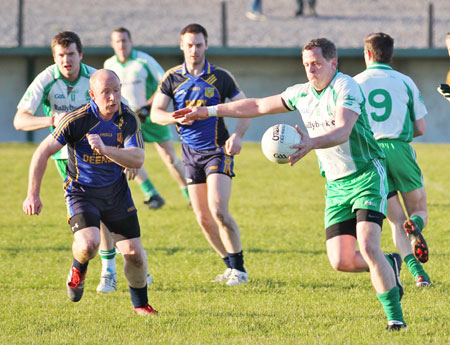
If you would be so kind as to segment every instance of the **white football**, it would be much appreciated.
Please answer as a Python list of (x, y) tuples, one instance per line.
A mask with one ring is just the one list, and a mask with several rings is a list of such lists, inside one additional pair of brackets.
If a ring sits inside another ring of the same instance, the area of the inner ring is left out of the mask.
[(261, 142), (262, 150), (265, 156), (271, 161), (280, 164), (284, 164), (289, 162), (288, 156), (292, 154), (298, 150), (289, 147), (292, 145), (301, 143), (301, 137), (294, 127), (286, 124), (277, 124), (267, 129), (262, 138)]

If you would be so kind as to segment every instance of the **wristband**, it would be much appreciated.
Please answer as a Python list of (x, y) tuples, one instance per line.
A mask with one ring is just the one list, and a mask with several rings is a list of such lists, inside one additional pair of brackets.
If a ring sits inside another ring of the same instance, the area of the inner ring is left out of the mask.
[(54, 125), (55, 121), (55, 117), (53, 115), (51, 118), (51, 126), (56, 127)]
[(206, 107), (207, 113), (208, 111), (208, 116), (217, 116), (217, 105), (215, 106), (210, 106)]

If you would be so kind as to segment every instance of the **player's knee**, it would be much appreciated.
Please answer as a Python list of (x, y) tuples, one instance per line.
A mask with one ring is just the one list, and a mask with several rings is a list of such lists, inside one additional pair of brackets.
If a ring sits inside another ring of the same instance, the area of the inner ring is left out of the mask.
[(78, 243), (76, 244), (78, 252), (84, 257), (89, 259), (94, 257), (98, 251), (99, 245), (99, 243), (95, 241), (85, 241), (87, 242)]
[(231, 217), (227, 211), (220, 208), (218, 208), (211, 211), (211, 212), (216, 221), (221, 224), (226, 226), (227, 225), (230, 223)]
[(380, 250), (379, 246), (377, 244), (370, 241), (366, 241), (359, 243), (360, 251), (365, 260), (370, 262), (371, 261), (375, 261), (376, 256)]
[(340, 257), (337, 257), (330, 259), (330, 263), (333, 269), (337, 271), (348, 272), (352, 271), (353, 267), (352, 261), (347, 257), (343, 257), (339, 256)]
[(213, 226), (215, 226), (214, 220), (209, 216), (202, 214), (197, 214), (196, 217), (198, 223), (207, 233), (209, 228), (210, 229)]
[(137, 268), (140, 268), (144, 266), (145, 264), (145, 257), (143, 253), (138, 251), (131, 250), (129, 253), (123, 255), (125, 261), (130, 264)]

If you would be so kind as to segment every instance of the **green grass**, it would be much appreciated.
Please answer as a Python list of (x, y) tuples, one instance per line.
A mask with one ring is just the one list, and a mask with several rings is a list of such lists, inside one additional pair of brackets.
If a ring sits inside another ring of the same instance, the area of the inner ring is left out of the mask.
[[(409, 331), (391, 334), (384, 330), (386, 323), (384, 313), (371, 285), (368, 274), (347, 274), (334, 271), (328, 263), (323, 227), (324, 181), (319, 175), (315, 155), (311, 154), (293, 168), (270, 163), (263, 157), (258, 144), (246, 143), (242, 153), (236, 159), (236, 178), (233, 184), (231, 212), (241, 229), (247, 269), (251, 277), (248, 284), (233, 288), (208, 282), (225, 269), (223, 264), (206, 242), (189, 207), (152, 147), (147, 148), (146, 166), (155, 184), (168, 203), (159, 211), (146, 210), (142, 204), (143, 198), (135, 182), (130, 183), (139, 212), (144, 246), (148, 252), (150, 270), (156, 282), (148, 289), (151, 303), (161, 313), (156, 317), (138, 317), (133, 315), (127, 284), (119, 267), (118, 292), (100, 296), (94, 292), (100, 276), (100, 261), (97, 257), (90, 263), (83, 299), (78, 303), (71, 303), (66, 296), (65, 281), (71, 262), (72, 234), (67, 224), (61, 181), (52, 162), (48, 165), (41, 194), (44, 207), (41, 215), (31, 217), (23, 214), (21, 206), (27, 190), (28, 165), (35, 145), (1, 144), (0, 201), (0, 344), (372, 344), (450, 344), (450, 322), (449, 303), (450, 203), (448, 199), (450, 162), (449, 145), (415, 145), (427, 186), (430, 220), (425, 233), (430, 249), (430, 261), (425, 266), (433, 281), (433, 287), (418, 290), (406, 269), (401, 272), (405, 291), (403, 308)], [(394, 251), (389, 228), (386, 224), (382, 238), (383, 251)], [(118, 257), (118, 266), (124, 261)]]

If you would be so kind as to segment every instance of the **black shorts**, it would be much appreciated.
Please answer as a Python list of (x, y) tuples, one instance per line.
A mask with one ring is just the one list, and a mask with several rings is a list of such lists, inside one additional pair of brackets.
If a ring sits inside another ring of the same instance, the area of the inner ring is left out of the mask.
[(326, 229), (326, 241), (334, 237), (342, 235), (350, 235), (356, 238), (357, 237), (356, 230), (356, 223), (362, 221), (366, 221), (373, 222), (377, 224), (382, 228), (383, 221), (385, 217), (382, 213), (373, 210), (361, 209), (356, 209), (356, 217), (339, 223), (334, 224), (330, 226)]
[[(119, 234), (123, 236), (128, 239), (140, 237), (140, 228), (137, 213), (136, 213), (123, 220), (115, 221), (103, 221), (109, 231), (113, 233)], [(69, 223), (71, 227), (73, 233), (82, 229), (93, 226), (99, 228), (100, 226), (100, 218), (98, 215), (88, 212), (87, 212), (77, 214), (71, 218), (70, 217)]]
[(80, 230), (86, 227), (93, 226), (99, 227), (101, 220), (108, 228), (112, 232), (120, 234), (128, 238), (140, 237), (140, 230), (136, 215), (137, 211), (132, 199), (130, 190), (124, 173), (120, 178), (110, 186), (97, 188), (93, 187), (85, 187), (73, 181), (65, 185), (66, 192), (65, 197), (68, 212), (69, 222), (73, 232)]
[(198, 184), (205, 183), (208, 175), (215, 173), (224, 174), (231, 177), (235, 176), (233, 171), (234, 165), (234, 157), (226, 154), (222, 148), (218, 148), (210, 150), (196, 150), (184, 144), (182, 146), (182, 156), (185, 169), (185, 177), (188, 184)]

